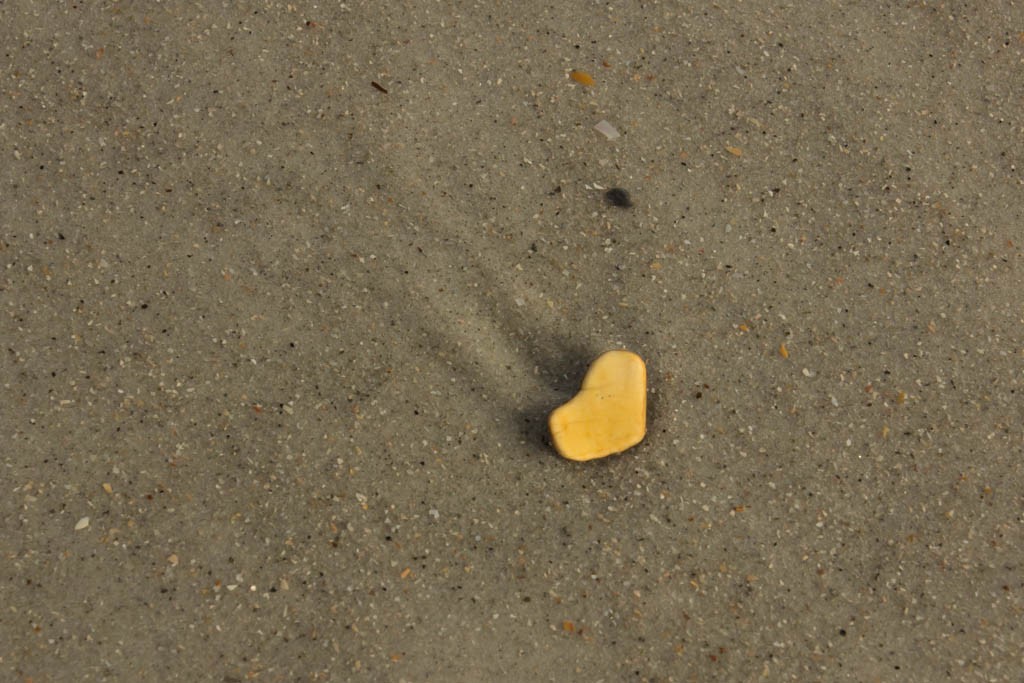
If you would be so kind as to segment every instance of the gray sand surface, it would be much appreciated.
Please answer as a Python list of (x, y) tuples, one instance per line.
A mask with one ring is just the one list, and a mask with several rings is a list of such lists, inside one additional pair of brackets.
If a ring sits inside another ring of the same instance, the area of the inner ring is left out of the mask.
[[(1019, 2), (465, 2), (9, 2), (0, 3), (0, 364), (0, 681), (588, 681), (1021, 681), (1024, 674), (1024, 127), (1024, 9)], [(614, 347), (637, 351), (649, 366), (648, 438), (634, 450), (593, 463), (569, 463), (551, 450), (545, 416), (574, 393), (592, 358)], [(612, 186), (629, 191), (633, 208), (612, 207), (602, 196)], [(593, 129), (603, 119), (622, 134), (611, 141)], [(568, 78), (574, 68), (593, 76), (593, 88)]]

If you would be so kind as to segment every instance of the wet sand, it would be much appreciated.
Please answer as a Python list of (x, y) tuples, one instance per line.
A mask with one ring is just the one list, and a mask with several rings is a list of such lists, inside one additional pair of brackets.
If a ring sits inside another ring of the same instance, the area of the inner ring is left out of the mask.
[[(6, 4), (2, 9), (5, 62), (0, 119), (0, 275), (2, 366), (0, 679), (16, 681), (477, 681), (1020, 680), (1024, 642), (1022, 403), (1024, 384), (1021, 113), (1024, 13), (1010, 1), (973, 6), (853, 7), (801, 0), (783, 7), (770, 2), (566, 4), (320, 3), (215, 7), (215, 3)], [(630, 452), (587, 463), (566, 462), (551, 449), (546, 415), (573, 395), (593, 358), (622, 347), (648, 362), (648, 437)], [(627, 190), (632, 207), (606, 201), (608, 188)], [(612, 141), (593, 128), (604, 119), (621, 134)]]

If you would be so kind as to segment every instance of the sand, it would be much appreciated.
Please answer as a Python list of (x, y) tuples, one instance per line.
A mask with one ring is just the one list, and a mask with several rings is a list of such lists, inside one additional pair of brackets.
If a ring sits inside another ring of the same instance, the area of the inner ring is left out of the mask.
[[(1019, 680), (1024, 670), (1024, 434), (1024, 243), (1020, 105), (1024, 90), (1024, 15), (1019, 3), (628, 2), (602, 3), (33, 3), (15, 0), (1, 7), (4, 60), (0, 121), (1, 386), (0, 679), (15, 681), (854, 681)], [(648, 437), (635, 449), (596, 462), (569, 463), (551, 449), (546, 414), (573, 395), (594, 357), (623, 347), (648, 362)], [(627, 190), (632, 208), (606, 202), (608, 188)], [(604, 119), (621, 134), (612, 141), (593, 128)]]

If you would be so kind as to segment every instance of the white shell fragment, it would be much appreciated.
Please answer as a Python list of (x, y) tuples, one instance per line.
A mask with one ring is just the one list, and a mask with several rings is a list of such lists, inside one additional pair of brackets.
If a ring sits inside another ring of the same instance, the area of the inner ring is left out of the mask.
[(90, 519), (87, 515), (78, 520), (74, 527), (75, 531), (85, 530), (90, 524)]
[(620, 134), (614, 126), (605, 120), (600, 120), (594, 127), (597, 131), (603, 134), (607, 139), (612, 140), (619, 138)]

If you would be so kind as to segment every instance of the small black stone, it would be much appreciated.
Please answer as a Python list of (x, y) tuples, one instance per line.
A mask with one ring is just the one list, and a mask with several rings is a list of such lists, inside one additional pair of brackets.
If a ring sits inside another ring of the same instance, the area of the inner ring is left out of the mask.
[(605, 199), (612, 205), (622, 208), (631, 208), (633, 205), (629, 193), (625, 190), (621, 188), (612, 188), (605, 192)]

